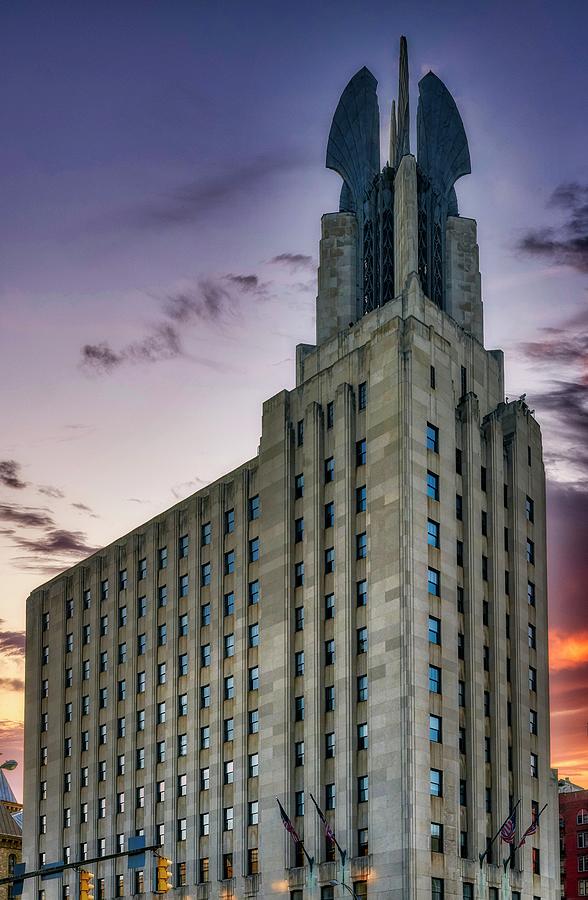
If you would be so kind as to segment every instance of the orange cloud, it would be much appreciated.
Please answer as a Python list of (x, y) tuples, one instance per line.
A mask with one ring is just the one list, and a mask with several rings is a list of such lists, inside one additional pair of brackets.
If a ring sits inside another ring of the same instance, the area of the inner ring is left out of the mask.
[(560, 631), (551, 631), (549, 638), (549, 648), (550, 670), (554, 672), (579, 666), (588, 663), (588, 632), (572, 634), (566, 634)]

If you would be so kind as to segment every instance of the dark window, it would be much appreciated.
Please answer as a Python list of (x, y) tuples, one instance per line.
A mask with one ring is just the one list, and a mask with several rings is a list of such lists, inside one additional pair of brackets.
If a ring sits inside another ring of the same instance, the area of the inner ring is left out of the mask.
[(439, 667), (429, 664), (429, 692), (441, 694), (441, 670)]
[(334, 618), (335, 614), (335, 595), (332, 593), (328, 593), (330, 594), (325, 595), (325, 619), (330, 619)]
[(303, 498), (304, 493), (304, 475), (305, 474), (301, 473), (295, 476), (295, 499)]
[(297, 423), (296, 432), (296, 436), (297, 446), (302, 446), (304, 441), (304, 420), (299, 420)]
[(356, 535), (356, 559), (363, 559), (367, 557), (367, 536), (366, 532)]
[(335, 568), (335, 551), (333, 547), (325, 549), (325, 555), (324, 553), (325, 562), (324, 564), (325, 574), (329, 574), (334, 572)]
[(428, 422), (426, 428), (426, 443), (427, 449), (437, 453), (439, 452), (439, 428)]
[(295, 698), (295, 721), (304, 721), (304, 696), (299, 696)]
[(484, 581), (488, 581), (488, 559), (484, 554), (482, 557), (482, 577)]
[(432, 900), (444, 900), (444, 878), (432, 877), (431, 880), (431, 896)]
[(484, 510), (482, 510), (481, 515), (481, 532), (483, 536), (487, 536), (487, 512)]
[(325, 665), (330, 665), (334, 664), (335, 660), (335, 642), (333, 639), (325, 640), (324, 646), (325, 652)]
[(189, 547), (189, 537), (186, 533), (186, 535), (182, 535), (179, 539), (178, 554), (180, 559), (188, 557)]
[(356, 488), (356, 513), (360, 513), (366, 511), (367, 507), (367, 490), (365, 485)]
[(224, 533), (229, 534), (234, 532), (235, 524), (235, 518), (234, 509), (230, 509), (224, 512)]
[(295, 587), (302, 587), (304, 583), (304, 563), (300, 562), (295, 564), (294, 571), (294, 583)]
[(427, 519), (427, 541), (429, 545), (439, 549), (440, 546), (440, 527), (439, 523), (431, 519)]
[(334, 422), (334, 405), (333, 401), (327, 402), (327, 429), (332, 429)]
[(296, 651), (294, 659), (294, 673), (296, 677), (304, 675), (304, 651)]
[(431, 498), (437, 501), (439, 500), (439, 477), (437, 474), (427, 470), (427, 495)]
[(481, 466), (480, 474), (480, 478), (481, 490), (486, 493), (487, 487), (487, 470), (485, 466)]
[(366, 465), (367, 460), (367, 446), (366, 439), (364, 438), (356, 442), (356, 466)]
[(359, 384), (358, 391), (358, 404), (359, 410), (364, 410), (367, 405), (367, 382), (363, 382)]
[(441, 770), (432, 768), (430, 771), (430, 795), (440, 797), (443, 795), (443, 774)]
[(526, 545), (526, 558), (528, 563), (533, 564), (535, 563), (535, 546), (533, 541), (527, 538)]
[(528, 581), (527, 596), (528, 604), (534, 607), (535, 605), (535, 585), (532, 581)]
[(467, 392), (467, 371), (465, 367), (461, 365), (461, 396), (463, 397)]
[(249, 499), (248, 504), (248, 515), (249, 521), (253, 521), (259, 518), (260, 514), (260, 502), (259, 495), (255, 495)]
[(334, 481), (335, 468), (335, 464), (334, 457), (330, 457), (325, 460), (324, 477), (325, 475), (325, 483), (329, 483)]
[(431, 567), (428, 567), (428, 593), (436, 596), (440, 596), (440, 580), (441, 576), (439, 571)]
[(304, 537), (304, 519), (301, 517), (296, 519), (294, 524), (295, 526), (294, 530), (295, 534), (295, 543), (302, 542)]
[(368, 698), (368, 680), (367, 675), (361, 675), (357, 677), (357, 698), (358, 702), (366, 701)]
[(302, 631), (304, 628), (304, 606), (299, 606), (295, 608), (295, 631)]
[(368, 599), (368, 593), (367, 580), (364, 579), (357, 582), (356, 589), (357, 606), (366, 606)]
[(249, 545), (248, 543), (249, 551), (249, 562), (256, 562), (259, 558), (259, 539), (260, 538), (256, 537), (249, 540)]
[(463, 567), (464, 561), (464, 546), (462, 541), (458, 540), (456, 543), (456, 561), (458, 566)]
[(250, 582), (248, 586), (248, 599), (249, 605), (255, 605), (259, 603), (260, 595), (260, 587), (259, 580), (255, 580)]
[(211, 607), (210, 603), (206, 603), (201, 606), (201, 613), (200, 618), (201, 626), (206, 626), (210, 624), (211, 611)]
[(203, 546), (211, 544), (212, 530), (212, 526), (210, 522), (206, 522), (201, 527), (201, 545)]
[(461, 521), (463, 517), (463, 500), (461, 494), (456, 494), (455, 513), (457, 520)]
[(429, 615), (428, 626), (428, 638), (430, 643), (441, 645), (441, 624), (440, 619)]
[(441, 823), (431, 822), (431, 851), (436, 852), (443, 853), (443, 826)]
[(508, 508), (508, 486), (505, 482), (505, 484), (503, 484), (503, 503), (504, 507)]
[(463, 463), (462, 451), (460, 448), (456, 448), (455, 455), (455, 464), (456, 474), (462, 475)]
[(435, 389), (436, 387), (436, 373), (435, 368), (432, 364), (430, 367), (430, 385), (431, 389)]
[(358, 750), (368, 749), (368, 727), (367, 723), (361, 723), (357, 725), (357, 740)]

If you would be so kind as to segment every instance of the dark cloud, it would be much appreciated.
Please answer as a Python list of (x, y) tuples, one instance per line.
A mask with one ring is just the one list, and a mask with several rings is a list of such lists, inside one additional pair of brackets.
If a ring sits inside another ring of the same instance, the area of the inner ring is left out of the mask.
[(90, 507), (83, 503), (79, 502), (75, 502), (71, 504), (73, 508), (77, 509), (84, 512), (89, 512), (87, 513), (93, 514), (93, 512)]
[(19, 536), (13, 536), (14, 543), (18, 548), (34, 553), (51, 555), (60, 554), (66, 556), (88, 556), (96, 552), (99, 548), (88, 544), (85, 533), (75, 532), (57, 528), (53, 528), (39, 538)]
[(23, 481), (20, 476), (20, 471), (21, 467), (19, 463), (14, 460), (5, 460), (0, 462), (0, 485), (14, 489), (22, 489), (27, 486), (27, 482)]
[(586, 612), (586, 585), (588, 581), (588, 555), (585, 550), (588, 545), (588, 487), (562, 484), (549, 480), (547, 486), (548, 568), (550, 615), (550, 628), (566, 633), (588, 631)]
[(0, 504), (0, 521), (8, 522), (24, 526), (37, 527), (54, 526), (53, 518), (47, 510), (43, 508), (30, 507), (13, 504)]
[(65, 497), (64, 492), (58, 488), (50, 486), (38, 486), (38, 493), (56, 499), (61, 499)]
[(568, 266), (582, 273), (588, 273), (588, 185), (570, 181), (557, 187), (550, 198), (549, 205), (564, 212), (565, 218), (563, 222), (556, 225), (528, 231), (518, 243), (518, 248), (521, 252), (541, 258), (550, 263)]
[(9, 657), (24, 657), (25, 651), (25, 631), (12, 631), (4, 629), (4, 620), (0, 618), (0, 654)]
[[(85, 345), (82, 349), (81, 369), (96, 375), (109, 374), (125, 363), (135, 364), (139, 363), (150, 364), (183, 356), (184, 352), (177, 327), (195, 326), (199, 323), (214, 323), (236, 314), (239, 310), (244, 295), (252, 296), (260, 300), (266, 299), (269, 284), (260, 281), (257, 275), (251, 274), (230, 274), (199, 279), (194, 286), (167, 295), (160, 301), (164, 320), (150, 326), (149, 332), (144, 338), (130, 343), (115, 352), (106, 341), (95, 345)], [(196, 358), (199, 364), (218, 370), (224, 369), (218, 362), (204, 358)]]
[(0, 678), (0, 689), (4, 689), (4, 690), (20, 692), (24, 690), (24, 680), (17, 678)]
[(230, 170), (185, 184), (173, 193), (118, 216), (118, 223), (127, 228), (158, 230), (196, 224), (220, 208), (229, 204), (234, 205), (239, 197), (250, 196), (267, 180), (307, 164), (308, 156), (293, 150), (264, 155), (252, 160), (241, 162), (235, 161)]
[(270, 259), (270, 263), (284, 265), (293, 271), (302, 270), (315, 271), (316, 267), (315, 261), (311, 256), (298, 253), (282, 253)]

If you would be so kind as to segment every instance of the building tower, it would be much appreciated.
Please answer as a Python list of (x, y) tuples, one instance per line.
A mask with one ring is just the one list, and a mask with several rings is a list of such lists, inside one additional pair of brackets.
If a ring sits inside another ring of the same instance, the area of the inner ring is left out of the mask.
[[(402, 39), (398, 104), (392, 113), (390, 160), (380, 171), (376, 79), (364, 68), (350, 81), (337, 107), (328, 143), (327, 164), (344, 178), (339, 212), (322, 217), (316, 344), (297, 347), (296, 386), (265, 401), (257, 456), (32, 593), (27, 614), (25, 853), (29, 870), (44, 860), (108, 855), (139, 831), (173, 860), (177, 897), (342, 898), (349, 892), (379, 900), (499, 898), (555, 900), (559, 887), (557, 788), (550, 769), (544, 473), (540, 429), (523, 399), (505, 403), (502, 352), (484, 349), (476, 222), (458, 216), (454, 183), (471, 168), (462, 120), (446, 87), (431, 72), (419, 82), (416, 159), (409, 151), (408, 49)], [(149, 891), (148, 872), (131, 879), (123, 859), (94, 864), (98, 898)], [(520, 835), (547, 802), (538, 827), (505, 867), (508, 845), (490, 841), (515, 805)], [(313, 807), (312, 793), (345, 854), (345, 865)], [(278, 797), (306, 851), (281, 826)], [(47, 900), (59, 897), (59, 881), (44, 886)]]

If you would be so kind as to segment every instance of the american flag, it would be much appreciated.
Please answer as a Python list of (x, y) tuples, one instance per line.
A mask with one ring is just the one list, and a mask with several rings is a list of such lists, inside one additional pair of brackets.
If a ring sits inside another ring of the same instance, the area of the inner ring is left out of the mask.
[(276, 798), (279, 808), (282, 822), (287, 832), (289, 833), (296, 844), (301, 844), (300, 839), (292, 823), (284, 809), (281, 804), (279, 800)]
[(531, 823), (524, 833), (518, 845), (517, 849), (525, 844), (527, 837), (535, 834), (539, 826), (539, 819), (547, 804), (538, 812), (533, 814)]
[(314, 798), (312, 798), (315, 803), (316, 808), (320, 819), (324, 827), (326, 838), (332, 843), (336, 843), (334, 833), (331, 827), (323, 813), (314, 800)]
[(512, 844), (514, 843), (516, 827), (516, 808), (510, 815), (504, 823), (501, 829), (500, 834), (501, 840), (506, 843)]

